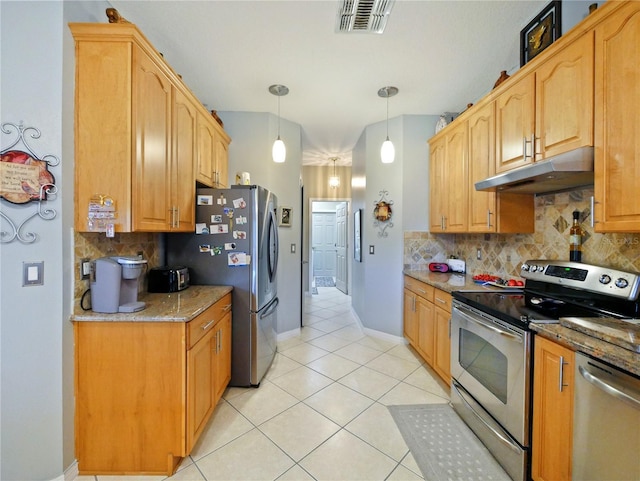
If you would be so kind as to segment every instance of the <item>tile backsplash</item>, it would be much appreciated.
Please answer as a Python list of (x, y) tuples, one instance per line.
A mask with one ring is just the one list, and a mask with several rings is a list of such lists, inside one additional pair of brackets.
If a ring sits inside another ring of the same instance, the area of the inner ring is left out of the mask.
[[(505, 277), (518, 277), (521, 263), (530, 259), (552, 259), (569, 260), (569, 229), (572, 222), (572, 213), (575, 209), (581, 212), (582, 227), (584, 231), (582, 261), (586, 263), (603, 265), (630, 271), (640, 272), (640, 233), (595, 233), (590, 224), (590, 198), (593, 194), (593, 188), (535, 197), (535, 233), (529, 234), (432, 234), (428, 232), (404, 232), (404, 269), (427, 269), (429, 262), (440, 261), (453, 255), (465, 260), (467, 273), (471, 274), (488, 273)], [(481, 260), (477, 259), (479, 249)]]
[[(160, 264), (159, 241), (160, 234), (152, 233), (121, 233), (112, 238), (107, 238), (104, 233), (83, 233), (75, 232), (74, 237), (74, 254), (75, 258), (74, 269), (74, 309), (76, 313), (81, 311), (80, 301), (84, 293), (90, 286), (89, 280), (82, 280), (79, 267), (81, 259), (86, 258), (92, 260), (102, 257), (111, 256), (130, 256), (142, 253), (143, 258), (148, 260), (147, 268), (155, 267)], [(146, 275), (141, 275), (139, 292), (145, 290)]]

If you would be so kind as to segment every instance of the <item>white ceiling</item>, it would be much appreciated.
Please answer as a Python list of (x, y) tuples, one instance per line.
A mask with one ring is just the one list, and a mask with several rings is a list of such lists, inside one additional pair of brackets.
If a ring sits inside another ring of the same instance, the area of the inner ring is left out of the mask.
[[(281, 117), (301, 125), (303, 133), (303, 164), (329, 164), (329, 157), (338, 156), (340, 164), (350, 164), (352, 149), (366, 126), (386, 119), (386, 100), (377, 96), (379, 88), (389, 85), (399, 87), (398, 95), (389, 99), (390, 118), (403, 114), (439, 115), (445, 112), (459, 112), (489, 92), (502, 70), (513, 71), (519, 67), (519, 32), (549, 1), (472, 1), (396, 0), (385, 33), (381, 35), (334, 33), (339, 1), (309, 0), (145, 1), (109, 0), (124, 18), (136, 24), (207, 107), (219, 111), (277, 112), (277, 98), (267, 91), (271, 83), (289, 86), (290, 93), (280, 99)], [(425, 131), (425, 141), (432, 133)]]

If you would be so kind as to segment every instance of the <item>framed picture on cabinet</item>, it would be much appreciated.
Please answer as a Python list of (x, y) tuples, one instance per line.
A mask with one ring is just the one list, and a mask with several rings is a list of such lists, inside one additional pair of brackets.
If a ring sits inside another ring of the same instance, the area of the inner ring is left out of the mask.
[(520, 37), (520, 63), (522, 67), (545, 49), (561, 36), (561, 0), (554, 0), (547, 5), (528, 25), (521, 30)]

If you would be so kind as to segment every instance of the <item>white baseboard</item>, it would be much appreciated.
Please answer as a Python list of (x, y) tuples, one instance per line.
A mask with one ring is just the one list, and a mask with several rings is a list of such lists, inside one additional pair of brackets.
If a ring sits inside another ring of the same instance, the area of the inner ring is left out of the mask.
[(351, 312), (361, 330), (366, 334), (373, 337), (395, 343), (400, 344), (407, 344), (406, 338), (393, 335), (379, 331), (364, 327), (359, 317), (351, 305)]
[(74, 461), (64, 472), (64, 473), (57, 477), (50, 480), (51, 481), (74, 481), (79, 475), (78, 463), (75, 459)]
[(298, 328), (277, 334), (277, 341), (280, 342), (284, 341), (290, 338), (300, 335), (301, 331), (301, 328)]

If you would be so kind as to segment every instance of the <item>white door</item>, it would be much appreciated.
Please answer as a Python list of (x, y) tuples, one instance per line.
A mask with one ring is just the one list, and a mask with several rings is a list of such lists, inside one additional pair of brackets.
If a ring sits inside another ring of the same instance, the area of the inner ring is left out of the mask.
[(336, 213), (313, 213), (312, 216), (312, 254), (313, 276), (325, 276), (336, 277)]
[(341, 202), (336, 209), (336, 287), (345, 294), (347, 294), (347, 263), (348, 261), (347, 256), (348, 238), (347, 234), (348, 230), (348, 204), (345, 202)]

